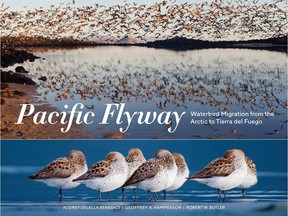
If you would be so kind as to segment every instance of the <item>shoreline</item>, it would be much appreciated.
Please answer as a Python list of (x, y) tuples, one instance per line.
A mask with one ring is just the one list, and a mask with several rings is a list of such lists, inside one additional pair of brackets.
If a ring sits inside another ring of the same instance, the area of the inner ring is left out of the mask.
[(87, 47), (110, 46), (134, 46), (151, 48), (160, 49), (164, 49), (178, 51), (196, 50), (203, 49), (220, 48), (227, 49), (231, 48), (240, 49), (249, 49), (264, 50), (282, 52), (287, 52), (287, 36), (280, 37), (276, 38), (271, 38), (255, 40), (229, 41), (214, 41), (189, 39), (184, 37), (176, 37), (168, 39), (159, 40), (143, 42), (135, 43), (124, 43), (104, 41), (87, 41), (70, 38), (49, 39), (44, 37), (8, 37), (3, 36), (2, 39), (2, 46), (12, 47), (17, 49), (42, 48), (80, 48)]
[[(2, 95), (3, 89), (1, 92), (1, 99), (5, 99), (5, 103), (1, 105), (1, 139), (87, 139), (91, 138), (84, 130), (83, 126), (79, 125), (73, 125), (69, 133), (65, 134), (60, 131), (62, 125), (58, 123), (54, 125), (37, 125), (33, 123), (32, 117), (26, 117), (23, 125), (19, 125), (15, 124), (17, 122), (18, 116), (20, 112), (20, 104), (29, 103), (34, 104), (38, 104), (35, 107), (35, 111), (39, 111), (44, 110), (50, 113), (57, 110), (56, 108), (52, 107), (52, 105), (48, 103), (38, 102), (35, 103), (34, 98), (38, 86), (32, 85), (28, 85), (12, 83), (8, 83), (9, 87), (3, 91), (11, 93), (9, 97), (3, 97)], [(16, 95), (15, 92), (19, 92)]]
[[(25, 118), (24, 124), (18, 125), (16, 124), (21, 108), (20, 104), (30, 103), (35, 105), (35, 112), (46, 110), (47, 114), (58, 110), (49, 103), (44, 101), (40, 102), (35, 102), (35, 98), (38, 87), (35, 82), (25, 75), (28, 71), (20, 72), (4, 71), (5, 67), (1, 64), (1, 121), (1, 139), (90, 139), (92, 138), (84, 129), (83, 125), (73, 125), (70, 131), (66, 134), (61, 132), (59, 128), (64, 127), (59, 123), (55, 124), (41, 125), (34, 124), (33, 120), (31, 116)], [(10, 67), (17, 63), (22, 63), (29, 60), (30, 61), (39, 57), (22, 50), (8, 49), (1, 47), (1, 60), (5, 57), (7, 63)], [(5, 56), (5, 51), (7, 55)], [(60, 117), (56, 119), (60, 119)]]

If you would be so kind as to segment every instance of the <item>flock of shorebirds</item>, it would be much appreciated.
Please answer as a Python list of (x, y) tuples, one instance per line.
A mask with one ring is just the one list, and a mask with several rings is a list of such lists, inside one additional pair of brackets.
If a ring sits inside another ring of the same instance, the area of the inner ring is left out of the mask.
[[(144, 103), (151, 101), (160, 109), (164, 109), (170, 106), (182, 107), (187, 108), (189, 103), (193, 103), (218, 108), (218, 111), (229, 111), (232, 106), (236, 106), (246, 111), (264, 110), (278, 114), (278, 108), (283, 108), (287, 109), (288, 105), (286, 99), (279, 98), (273, 91), (273, 84), (263, 80), (256, 89), (248, 80), (247, 84), (235, 83), (215, 78), (201, 77), (182, 74), (177, 73), (166, 76), (159, 77), (161, 72), (154, 69), (153, 73), (146, 74), (142, 77), (137, 73), (128, 73), (132, 69), (128, 69), (126, 75), (110, 75), (107, 73), (102, 79), (97, 73), (91, 81), (92, 76), (86, 77), (80, 74), (79, 75), (73, 74), (71, 78), (68, 74), (61, 73), (50, 78), (57, 80), (53, 86), (54, 81), (49, 81), (40, 85), (45, 89), (44, 94), (51, 92), (56, 92), (55, 101), (59, 101), (67, 99), (75, 99), (76, 95), (83, 100), (95, 98), (100, 101), (104, 98), (108, 98), (115, 103), (122, 103), (136, 101)], [(80, 83), (76, 81), (79, 77), (83, 78)], [(163, 68), (164, 72), (168, 70)], [(99, 80), (95, 79), (98, 76)]]
[(280, 36), (287, 34), (287, 13), (284, 0), (274, 0), (268, 3), (262, 3), (257, 0), (239, 0), (235, 1), (215, 0), (210, 2), (177, 4), (177, 0), (164, 0), (151, 5), (140, 4), (136, 3), (128, 4), (125, 0), (118, 5), (108, 6), (97, 4), (89, 6), (75, 7), (75, 2), (67, 3), (60, 3), (58, 6), (52, 5), (47, 9), (42, 7), (34, 9), (27, 10), (25, 5), (22, 11), (10, 11), (6, 5), (2, 4), (1, 9), (1, 18), (2, 36), (40, 36), (52, 39), (57, 39), (65, 37), (90, 41), (91, 37), (103, 40), (114, 41), (128, 35), (137, 38), (142, 41), (160, 38), (169, 38), (177, 36), (184, 36), (190, 38), (199, 38), (222, 39), (231, 37), (240, 39), (249, 38), (264, 38)]
[(60, 199), (62, 201), (62, 189), (69, 189), (74, 188), (81, 184), (83, 184), (92, 189), (98, 191), (98, 200), (101, 201), (101, 192), (108, 192), (109, 201), (111, 201), (110, 191), (122, 188), (122, 201), (124, 201), (124, 189), (134, 189), (134, 201), (136, 201), (136, 188), (147, 191), (151, 202), (153, 199), (151, 193), (154, 193), (155, 200), (159, 200), (156, 192), (164, 191), (164, 200), (166, 200), (166, 192), (176, 190), (182, 186), (188, 180), (193, 180), (209, 186), (218, 189), (218, 197), (221, 198), (221, 190), (225, 198), (225, 191), (238, 187), (242, 189), (242, 195), (244, 198), (244, 189), (252, 186), (257, 183), (257, 179), (256, 166), (250, 158), (246, 157), (243, 151), (239, 149), (234, 149), (226, 151), (223, 158), (218, 158), (212, 161), (199, 172), (189, 177), (189, 170), (184, 158), (181, 154), (177, 153), (172, 154), (167, 150), (161, 149), (156, 152), (154, 158), (146, 160), (141, 150), (137, 148), (134, 148), (129, 151), (128, 157), (124, 157), (120, 152), (111, 152), (107, 154), (106, 159), (95, 163), (90, 169), (87, 168), (86, 159), (84, 155), (81, 151), (75, 150), (70, 151), (66, 157), (57, 159), (53, 161), (37, 173), (29, 177), (30, 179), (42, 182), (52, 187), (59, 189)]
[[(258, 76), (256, 80), (252, 78), (248, 80), (240, 78), (236, 81), (229, 76), (225, 79), (220, 77), (222, 72), (217, 70), (218, 76), (202, 76), (198, 73), (206, 69), (193, 63), (184, 63), (172, 65), (165, 64), (162, 68), (158, 68), (141, 64), (136, 66), (127, 64), (121, 65), (116, 63), (107, 62), (107, 64), (91, 65), (87, 68), (83, 65), (79, 65), (72, 72), (61, 67), (61, 72), (54, 74), (46, 81), (41, 83), (42, 90), (39, 91), (39, 99), (47, 100), (47, 95), (53, 93), (55, 96), (55, 101), (68, 100), (81, 100), (86, 101), (86, 109), (95, 109), (93, 100), (102, 101), (100, 100), (108, 99), (115, 103), (128, 103), (132, 102), (151, 103), (159, 109), (168, 109), (172, 107), (178, 107), (187, 108), (192, 105), (190, 104), (208, 106), (214, 109), (214, 111), (229, 111), (239, 109), (248, 112), (269, 112), (279, 116), (283, 110), (288, 109), (288, 101), (278, 96), (280, 92), (284, 91), (285, 86), (279, 85)], [(239, 69), (237, 68), (233, 69), (233, 73), (238, 74), (254, 74), (253, 70), (244, 67)], [(275, 80), (281, 77), (282, 68), (275, 77)], [(54, 70), (53, 66), (50, 70)]]

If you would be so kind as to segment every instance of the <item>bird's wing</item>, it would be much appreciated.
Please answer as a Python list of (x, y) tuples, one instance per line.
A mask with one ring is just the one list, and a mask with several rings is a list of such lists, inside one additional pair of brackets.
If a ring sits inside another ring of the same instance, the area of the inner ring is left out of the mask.
[(103, 160), (104, 161), (100, 161), (94, 164), (87, 172), (76, 179), (74, 180), (83, 180), (97, 178), (102, 178), (108, 175), (111, 171), (111, 163), (107, 161)]
[(256, 165), (255, 164), (250, 158), (246, 157), (245, 160), (248, 167), (252, 172), (253, 173), (255, 173), (256, 175), (257, 170), (256, 169)]
[(137, 183), (146, 179), (149, 179), (153, 177), (157, 174), (160, 169), (160, 166), (157, 162), (156, 164), (154, 159), (151, 159), (145, 162), (137, 168), (130, 178), (124, 183), (123, 187)]
[(31, 176), (28, 177), (31, 179), (41, 179), (60, 178), (67, 178), (71, 176), (76, 170), (75, 164), (73, 163), (72, 163), (65, 158), (59, 158), (53, 161), (41, 170), (35, 174)]
[(189, 179), (202, 178), (221, 177), (227, 176), (231, 174), (235, 169), (235, 167), (233, 163), (233, 159), (232, 161), (231, 158), (225, 159), (227, 158), (217, 158), (217, 159), (211, 162), (205, 167), (200, 171), (194, 175), (189, 178)]

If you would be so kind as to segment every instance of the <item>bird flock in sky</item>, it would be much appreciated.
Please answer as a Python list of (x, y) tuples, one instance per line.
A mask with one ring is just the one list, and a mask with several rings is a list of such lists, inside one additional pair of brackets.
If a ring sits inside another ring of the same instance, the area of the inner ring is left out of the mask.
[(79, 184), (83, 184), (89, 188), (98, 191), (98, 200), (101, 201), (101, 192), (108, 192), (108, 200), (111, 201), (111, 197), (110, 192), (120, 188), (122, 189), (122, 202), (125, 198), (124, 189), (134, 189), (134, 202), (137, 198), (136, 193), (136, 188), (147, 191), (149, 196), (149, 201), (154, 200), (150, 192), (154, 193), (155, 200), (159, 200), (157, 192), (164, 191), (164, 201), (167, 195), (166, 192), (179, 189), (188, 179), (191, 179), (214, 188), (218, 189), (218, 198), (221, 198), (221, 192), (226, 199), (225, 191), (238, 187), (242, 189), (242, 196), (245, 197), (244, 189), (249, 188), (257, 183), (257, 175), (256, 166), (250, 158), (246, 157), (244, 152), (239, 149), (234, 149), (226, 151), (223, 158), (218, 158), (212, 161), (199, 172), (189, 177), (189, 169), (183, 155), (176, 153), (171, 154), (168, 150), (160, 149), (155, 153), (155, 157), (146, 161), (141, 150), (137, 148), (129, 149), (128, 155), (126, 158), (119, 152), (112, 152), (108, 153), (105, 160), (94, 163), (90, 169), (87, 168), (86, 159), (82, 152), (74, 150), (68, 153), (67, 157), (57, 159), (53, 161), (37, 173), (29, 177), (30, 179), (42, 182), (51, 187), (59, 189), (60, 200), (62, 200), (62, 189), (69, 189), (77, 187)]
[(287, 11), (285, 7), (285, 0), (274, 0), (268, 3), (262, 3), (257, 0), (239, 0), (235, 1), (215, 0), (210, 2), (177, 4), (177, 0), (164, 0), (151, 5), (122, 2), (118, 5), (106, 6), (97, 3), (90, 6), (75, 7), (74, 3), (61, 3), (58, 5), (51, 5), (49, 9), (45, 9), (41, 7), (33, 10), (14, 11), (10, 11), (8, 6), (2, 3), (1, 8), (1, 18), (2, 36), (27, 36), (36, 37), (41, 36), (49, 39), (70, 38), (87, 41), (88, 40), (98, 40), (114, 42), (126, 36), (130, 36), (138, 39), (142, 42), (158, 39), (168, 39), (176, 36), (199, 39), (218, 40), (260, 39), (272, 37), (282, 36), (287, 34)]

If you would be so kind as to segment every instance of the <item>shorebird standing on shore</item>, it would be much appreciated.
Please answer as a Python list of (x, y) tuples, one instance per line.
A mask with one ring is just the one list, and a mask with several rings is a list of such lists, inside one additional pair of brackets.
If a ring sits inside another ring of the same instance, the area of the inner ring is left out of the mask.
[[(128, 175), (127, 179), (131, 177), (135, 170), (142, 164), (146, 161), (145, 157), (144, 157), (142, 152), (141, 150), (137, 148), (134, 148), (129, 150), (129, 154), (128, 155), (125, 159), (127, 163), (129, 169), (128, 171)], [(134, 191), (134, 200), (136, 200), (136, 186), (132, 185), (121, 188), (123, 189), (122, 190), (122, 201), (124, 201), (124, 189), (133, 189)]]
[(78, 186), (80, 183), (72, 181), (76, 178), (80, 176), (86, 172), (87, 168), (86, 159), (84, 155), (81, 151), (73, 150), (68, 153), (67, 157), (59, 158), (53, 161), (41, 170), (28, 178), (34, 180), (42, 182), (51, 187), (54, 187), (59, 189), (60, 200), (62, 200), (62, 189), (70, 189)]
[(189, 170), (184, 157), (181, 154), (177, 153), (173, 153), (172, 156), (174, 157), (177, 168), (177, 173), (175, 178), (173, 184), (164, 190), (164, 200), (166, 200), (166, 192), (169, 191), (177, 190), (179, 188), (186, 182), (188, 177), (189, 177)]
[(211, 162), (200, 171), (194, 175), (189, 177), (188, 179), (194, 180), (200, 183), (205, 184), (211, 187), (218, 189), (218, 198), (222, 198), (220, 192), (222, 191), (225, 199), (226, 198), (225, 191), (232, 189), (239, 186), (245, 180), (247, 173), (247, 165), (245, 159), (245, 155), (243, 151), (237, 149), (234, 149), (226, 151), (224, 158), (217, 158)]
[(101, 201), (101, 192), (108, 192), (108, 198), (110, 202), (111, 200), (110, 192), (122, 186), (127, 179), (128, 171), (128, 166), (123, 155), (118, 152), (111, 152), (107, 155), (105, 160), (97, 162), (84, 174), (77, 178), (72, 181), (77, 182), (85, 184), (86, 186), (90, 188), (98, 191), (98, 200)]
[(155, 158), (150, 159), (142, 164), (132, 175), (124, 184), (123, 187), (134, 185), (140, 189), (147, 190), (151, 201), (152, 201), (151, 193), (149, 193), (153, 191), (157, 201), (158, 198), (156, 192), (161, 191), (171, 186), (173, 183), (177, 173), (177, 167), (174, 159), (172, 155), (169, 151), (165, 150), (158, 150), (155, 155)]
[(247, 169), (247, 174), (244, 181), (237, 187), (242, 188), (242, 196), (244, 199), (245, 195), (244, 190), (251, 187), (257, 183), (258, 182), (256, 166), (255, 164), (250, 158), (246, 157), (245, 160), (247, 164), (248, 170)]

